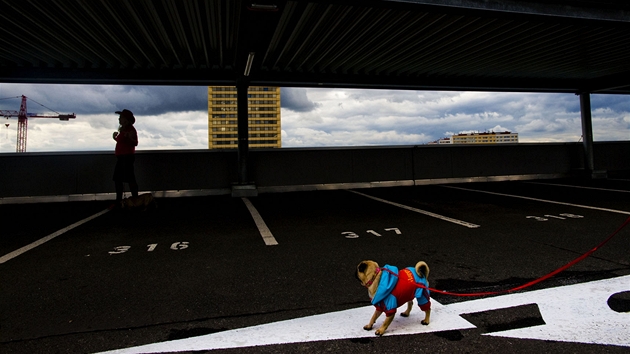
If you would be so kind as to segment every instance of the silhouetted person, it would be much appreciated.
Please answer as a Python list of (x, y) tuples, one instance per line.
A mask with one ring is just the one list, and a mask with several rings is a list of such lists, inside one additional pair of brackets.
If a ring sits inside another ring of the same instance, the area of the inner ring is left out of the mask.
[(123, 192), (123, 182), (128, 183), (132, 196), (138, 196), (138, 186), (135, 177), (134, 169), (135, 153), (135, 148), (138, 144), (137, 132), (133, 125), (135, 122), (135, 118), (132, 112), (126, 109), (114, 112), (119, 115), (119, 127), (118, 131), (113, 133), (113, 139), (116, 141), (115, 154), (117, 158), (113, 179), (115, 183), (116, 193), (116, 205), (118, 206), (122, 200)]

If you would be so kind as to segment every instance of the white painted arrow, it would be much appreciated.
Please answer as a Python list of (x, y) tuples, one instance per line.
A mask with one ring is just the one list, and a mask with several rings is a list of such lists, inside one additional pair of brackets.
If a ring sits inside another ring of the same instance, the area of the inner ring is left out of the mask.
[(475, 301), (475, 305), (483, 308), (484, 304), (494, 307), (499, 306), (508, 307), (511, 302), (523, 302), (537, 303), (546, 325), (542, 326), (537, 326), (487, 334), (493, 336), (559, 341), (622, 346), (630, 346), (630, 313), (619, 313), (612, 310), (607, 303), (610, 296), (619, 292), (630, 291), (630, 276), (531, 292), (500, 297), (493, 303), (483, 300)]
[[(425, 315), (417, 309), (407, 318), (398, 317), (393, 321), (385, 335), (404, 335), (476, 328), (464, 319), (459, 315), (537, 303), (546, 325), (485, 334), (493, 336), (626, 346), (630, 346), (630, 313), (618, 313), (610, 309), (607, 305), (608, 298), (617, 292), (630, 291), (630, 276), (616, 278), (586, 283), (456, 303), (444, 306), (432, 299), (432, 320), (430, 325), (424, 326), (419, 323)], [(369, 319), (373, 311), (373, 306), (359, 308), (215, 333), (207, 335), (111, 351), (106, 353), (158, 353), (220, 349), (303, 342), (369, 337), (374, 335), (373, 331), (367, 332), (362, 329)]]

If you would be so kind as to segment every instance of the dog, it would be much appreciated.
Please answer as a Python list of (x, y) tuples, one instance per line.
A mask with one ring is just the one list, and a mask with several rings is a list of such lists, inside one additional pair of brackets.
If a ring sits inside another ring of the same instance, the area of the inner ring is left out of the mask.
[(371, 330), (379, 316), (385, 311), (386, 318), (381, 327), (376, 330), (375, 334), (379, 336), (383, 335), (391, 323), (398, 308), (407, 302), (407, 309), (400, 316), (408, 317), (413, 306), (413, 297), (417, 300), (420, 309), (425, 312), (425, 318), (420, 322), (424, 325), (430, 325), (431, 306), (428, 280), (429, 268), (426, 262), (420, 261), (413, 267), (409, 267), (398, 271), (397, 267), (387, 265), (381, 268), (375, 261), (365, 260), (357, 264), (356, 277), (368, 291), (369, 298), (376, 309), (368, 324), (362, 327), (366, 330)]
[(128, 210), (139, 210), (146, 211), (150, 207), (156, 208), (157, 204), (152, 194), (150, 193), (146, 193), (138, 196), (133, 196), (125, 199), (121, 201), (121, 208)]

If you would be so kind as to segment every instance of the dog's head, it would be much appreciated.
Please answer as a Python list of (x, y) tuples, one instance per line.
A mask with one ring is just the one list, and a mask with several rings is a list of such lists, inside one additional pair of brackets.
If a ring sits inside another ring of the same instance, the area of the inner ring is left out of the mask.
[(130, 198), (125, 198), (120, 202), (121, 204), (121, 208), (125, 209), (129, 209), (134, 207), (135, 206), (132, 199), (131, 201)]
[(377, 270), (379, 267), (378, 263), (370, 260), (364, 260), (358, 264), (356, 269), (355, 276), (361, 283), (365, 287), (369, 286), (369, 282), (374, 280)]
[(153, 197), (151, 193), (147, 193), (137, 196), (133, 196), (123, 199), (121, 204), (123, 209), (132, 209), (140, 207), (145, 207), (149, 205), (153, 202)]

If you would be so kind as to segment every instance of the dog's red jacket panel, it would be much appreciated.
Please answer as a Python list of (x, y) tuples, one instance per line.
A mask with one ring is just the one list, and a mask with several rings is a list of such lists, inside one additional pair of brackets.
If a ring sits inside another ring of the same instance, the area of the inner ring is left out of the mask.
[[(384, 301), (382, 301), (374, 305), (378, 311), (386, 312), (386, 316), (392, 316), (397, 312), (397, 308), (412, 300), (416, 297), (416, 292), (419, 288), (415, 278), (411, 270), (406, 268), (398, 271), (398, 280), (395, 286), (391, 291), (391, 295), (395, 297), (397, 301), (397, 307), (389, 310), (388, 311)], [(427, 303), (422, 304), (423, 301), (419, 299), (420, 307), (423, 311), (429, 310), (431, 306), (429, 298), (423, 289), (423, 297), (426, 297)]]

